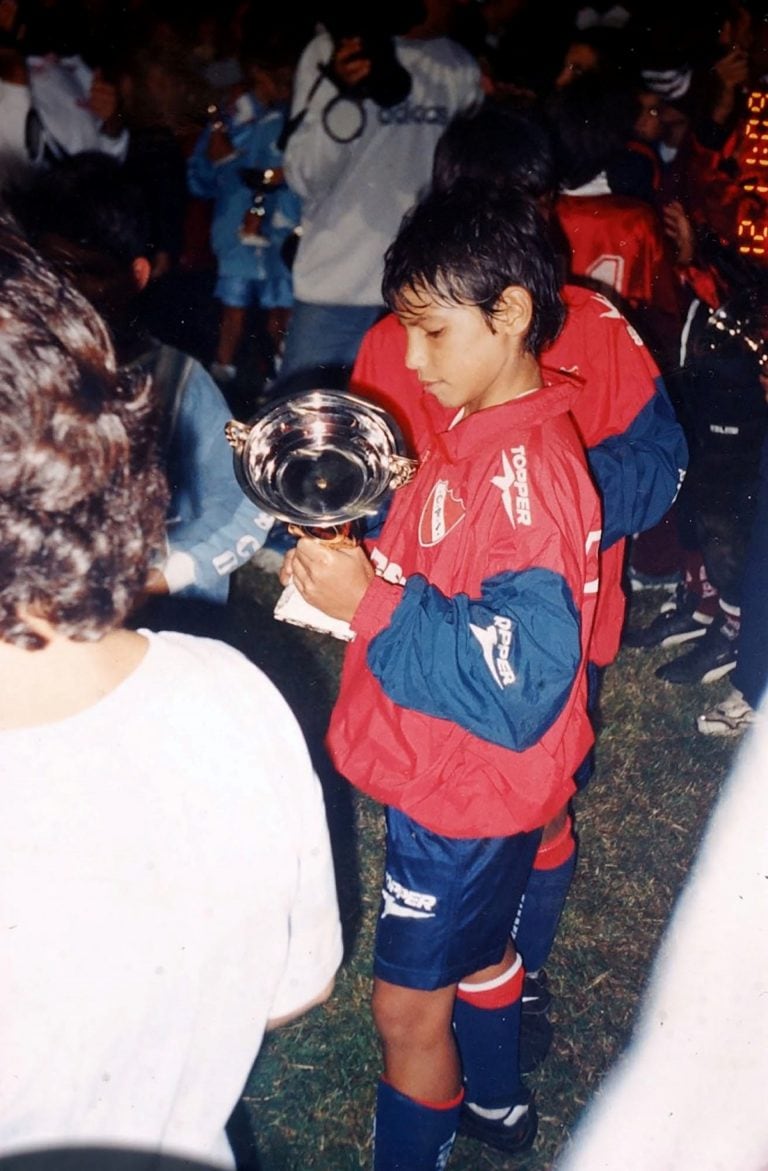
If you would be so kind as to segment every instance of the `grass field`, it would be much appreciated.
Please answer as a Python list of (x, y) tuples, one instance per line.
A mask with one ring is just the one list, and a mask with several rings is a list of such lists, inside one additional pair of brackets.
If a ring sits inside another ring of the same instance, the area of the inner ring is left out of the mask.
[[(515, 1166), (527, 1171), (549, 1169), (584, 1106), (629, 1035), (637, 1002), (673, 901), (687, 873), (709, 811), (734, 753), (734, 742), (699, 736), (694, 717), (728, 690), (727, 681), (705, 688), (675, 688), (655, 680), (652, 669), (675, 653), (625, 650), (605, 677), (596, 776), (577, 804), (580, 864), (548, 971), (555, 1000), (551, 1014), (556, 1030), (552, 1052), (529, 1082), (536, 1090), (541, 1121), (539, 1139), (530, 1155), (513, 1160), (469, 1140), (458, 1139), (450, 1171), (494, 1171)], [(380, 1061), (368, 1010), (372, 930), (379, 897), (382, 836), (380, 810), (323, 770), (348, 952), (331, 1003), (268, 1038), (249, 1081), (244, 1102), (256, 1140), (260, 1171), (357, 1171), (370, 1165), (371, 1110)], [(312, 745), (318, 748), (335, 692), (342, 649), (334, 640), (274, 623), (270, 610), (278, 589), (275, 578), (249, 567), (237, 575), (233, 613), (240, 643), (287, 695)], [(632, 616), (638, 623), (653, 616), (659, 595), (643, 595)]]

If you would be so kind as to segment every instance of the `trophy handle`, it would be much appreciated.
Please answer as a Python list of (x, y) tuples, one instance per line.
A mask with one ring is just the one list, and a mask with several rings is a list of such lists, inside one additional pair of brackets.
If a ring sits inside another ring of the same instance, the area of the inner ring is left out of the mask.
[(389, 460), (391, 477), (390, 485), (393, 489), (397, 489), (406, 485), (411, 482), (418, 468), (418, 461), (401, 455), (391, 455)]
[(229, 420), (225, 426), (225, 435), (228, 442), (237, 456), (241, 456), (245, 448), (246, 442), (251, 430), (251, 425), (235, 420)]
[(297, 538), (310, 537), (321, 540), (330, 548), (353, 547), (357, 545), (358, 541), (352, 534), (352, 523), (345, 523), (322, 528), (318, 527), (306, 527), (293, 524), (288, 524), (288, 532)]

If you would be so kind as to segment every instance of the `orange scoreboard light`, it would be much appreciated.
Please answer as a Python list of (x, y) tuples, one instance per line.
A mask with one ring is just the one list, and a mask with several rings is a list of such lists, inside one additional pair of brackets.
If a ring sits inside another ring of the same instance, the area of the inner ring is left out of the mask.
[(751, 91), (746, 102), (748, 112), (746, 129), (740, 152), (743, 175), (741, 185), (744, 191), (757, 197), (739, 221), (737, 234), (739, 253), (764, 258), (768, 257), (768, 91)]

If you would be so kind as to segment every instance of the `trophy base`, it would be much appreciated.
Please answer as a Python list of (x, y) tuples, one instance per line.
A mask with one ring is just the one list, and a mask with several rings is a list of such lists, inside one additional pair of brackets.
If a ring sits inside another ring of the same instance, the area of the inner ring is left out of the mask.
[(278, 620), (319, 632), (329, 634), (338, 639), (345, 641), (353, 641), (355, 634), (348, 622), (331, 617), (318, 608), (305, 601), (292, 582), (289, 582), (278, 599), (274, 609), (274, 617)]

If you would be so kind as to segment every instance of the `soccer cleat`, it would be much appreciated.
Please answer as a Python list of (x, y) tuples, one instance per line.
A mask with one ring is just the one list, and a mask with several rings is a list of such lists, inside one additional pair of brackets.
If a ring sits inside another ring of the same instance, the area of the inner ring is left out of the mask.
[(717, 681), (734, 669), (737, 661), (736, 640), (728, 635), (720, 624), (712, 624), (704, 636), (688, 653), (661, 666), (655, 672), (656, 677), (666, 682), (674, 684), (705, 684)]
[(551, 1004), (552, 996), (548, 989), (548, 978), (545, 970), (541, 969), (534, 974), (525, 973), (522, 997), (522, 1011), (524, 1015), (534, 1016), (547, 1013)]
[(554, 1029), (547, 1015), (552, 999), (548, 984), (546, 972), (542, 969), (534, 975), (526, 974), (522, 993), (519, 1054), (520, 1072), (525, 1075), (534, 1071), (546, 1058), (551, 1047)]
[(494, 1148), (510, 1154), (524, 1153), (533, 1145), (538, 1129), (538, 1117), (533, 1097), (526, 1091), (526, 1100), (520, 1103), (499, 1109), (485, 1109), (473, 1104), (465, 1104), (461, 1112), (458, 1130), (460, 1134), (480, 1141)]
[(739, 736), (758, 720), (758, 715), (745, 699), (741, 692), (733, 688), (726, 698), (697, 718), (697, 727), (699, 732), (705, 735), (732, 737)]
[(531, 1073), (541, 1065), (548, 1055), (555, 1031), (545, 1012), (538, 1014), (527, 1014), (523, 1012), (521, 1016), (519, 1047), (519, 1063), (520, 1073), (524, 1075)]
[(712, 623), (712, 618), (696, 611), (696, 599), (679, 585), (674, 596), (662, 605), (658, 614), (647, 627), (628, 631), (624, 635), (624, 644), (633, 648), (669, 647), (703, 637)]
[(654, 590), (662, 590), (673, 593), (680, 583), (681, 577), (679, 572), (657, 575), (646, 574), (636, 570), (630, 566), (627, 572), (627, 576), (632, 593)]

